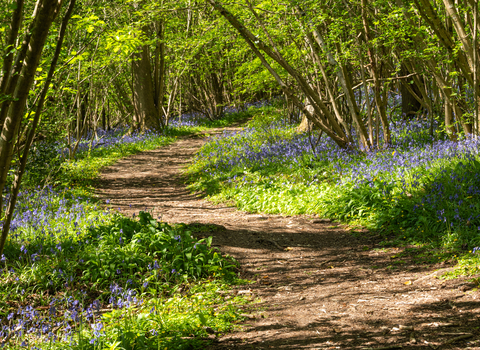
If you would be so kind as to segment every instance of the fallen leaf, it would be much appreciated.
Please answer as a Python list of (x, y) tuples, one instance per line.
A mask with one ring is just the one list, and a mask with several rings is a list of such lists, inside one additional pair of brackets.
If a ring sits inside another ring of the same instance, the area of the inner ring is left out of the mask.
[(413, 282), (409, 280), (409, 281), (404, 282), (405, 285), (411, 285), (412, 283)]
[(414, 328), (415, 327), (411, 326), (399, 325), (399, 329), (404, 330), (412, 330), (413, 332)]
[(252, 290), (240, 290), (236, 293), (239, 294), (251, 294), (252, 292)]

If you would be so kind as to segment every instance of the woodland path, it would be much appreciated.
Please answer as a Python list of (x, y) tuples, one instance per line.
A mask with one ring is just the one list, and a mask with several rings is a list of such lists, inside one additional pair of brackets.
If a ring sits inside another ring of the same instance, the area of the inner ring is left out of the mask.
[[(103, 172), (97, 193), (103, 200), (110, 199), (110, 206), (128, 215), (147, 209), (153, 212), (154, 217), (170, 223), (194, 223), (216, 225), (214, 230), (203, 234), (213, 236), (213, 244), (223, 252), (234, 256), (241, 263), (241, 277), (258, 282), (244, 286), (236, 286), (232, 293), (243, 293), (261, 301), (244, 309), (249, 318), (233, 333), (219, 336), (207, 349), (436, 349), (480, 349), (480, 293), (471, 290), (473, 286), (465, 280), (446, 281), (435, 278), (435, 270), (448, 267), (443, 265), (419, 265), (409, 257), (395, 258), (403, 249), (379, 249), (376, 238), (366, 234), (369, 238), (357, 238), (345, 227), (310, 216), (287, 216), (244, 213), (228, 206), (216, 206), (185, 189), (182, 170), (205, 141), (201, 136), (180, 139), (170, 146), (142, 153), (123, 159)], [(220, 133), (225, 129), (208, 130), (209, 134)]]

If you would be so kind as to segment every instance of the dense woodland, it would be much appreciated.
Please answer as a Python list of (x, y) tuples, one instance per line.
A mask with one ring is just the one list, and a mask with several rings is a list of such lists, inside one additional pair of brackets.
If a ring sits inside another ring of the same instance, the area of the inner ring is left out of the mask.
[[(207, 192), (215, 201), (233, 201), (240, 209), (272, 213), (315, 214), (391, 234), (394, 230), (403, 241), (433, 250), (434, 258), (449, 260), (459, 255), (465, 274), (477, 273), (480, 222), (478, 138), (479, 132), (479, 18), (477, 0), (375, 0), (275, 1), (157, 0), (153, 1), (87, 0), (5, 0), (0, 3), (0, 179), (2, 231), (0, 245), (3, 286), (11, 291), (0, 300), (0, 345), (25, 343), (12, 320), (21, 316), (9, 311), (19, 301), (14, 268), (24, 271), (48, 250), (64, 255), (60, 243), (80, 225), (85, 232), (71, 241), (83, 248), (82, 241), (107, 227), (114, 240), (131, 240), (139, 232), (149, 240), (153, 230), (169, 233), (161, 244), (175, 246), (185, 229), (153, 222), (147, 213), (138, 221), (112, 216), (88, 202), (98, 170), (122, 156), (172, 143), (177, 135), (255, 115), (245, 132), (215, 139), (204, 147), (189, 170), (191, 190)], [(201, 268), (169, 265), (164, 272), (149, 267), (160, 259), (153, 246), (137, 248), (153, 251), (149, 258), (133, 262), (140, 273), (151, 270), (158, 286), (177, 280), (167, 272), (184, 268), (185, 279), (209, 275), (221, 265), (226, 272), (236, 264), (212, 251), (209, 241), (201, 253), (212, 263)], [(29, 294), (36, 284), (52, 295), (77, 277), (63, 274), (69, 263), (56, 256), (58, 267), (25, 277), (20, 288)], [(92, 288), (107, 289), (111, 276), (121, 269), (112, 256), (112, 272), (98, 273), (93, 265), (75, 273)], [(80, 348), (104, 344), (94, 316), (87, 340), (65, 333)], [(39, 340), (30, 339), (29, 347), (53, 339), (47, 320)], [(233, 307), (229, 303), (220, 328), (228, 329)], [(124, 289), (110, 286), (110, 296), (133, 297)], [(177, 339), (158, 340), (153, 333), (143, 339), (152, 346)], [(90, 314), (102, 302), (92, 296), (88, 296)], [(66, 234), (46, 239), (36, 235), (66, 230)], [(145, 282), (138, 281), (137, 293), (149, 293)], [(81, 260), (92, 258), (86, 249)], [(113, 156), (109, 147), (121, 147)], [(208, 323), (200, 312), (202, 327)], [(55, 281), (41, 279), (54, 275)]]

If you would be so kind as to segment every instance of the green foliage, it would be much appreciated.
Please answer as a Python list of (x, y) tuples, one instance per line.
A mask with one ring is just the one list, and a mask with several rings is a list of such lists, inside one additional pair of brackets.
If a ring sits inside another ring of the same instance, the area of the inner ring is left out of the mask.
[(92, 283), (100, 288), (106, 288), (118, 275), (131, 276), (133, 285), (149, 285), (153, 293), (162, 282), (177, 282), (203, 278), (210, 276), (222, 276), (226, 278), (232, 278), (235, 274), (235, 260), (223, 258), (220, 253), (211, 248), (211, 238), (198, 240), (194, 239), (190, 231), (186, 230), (184, 225), (172, 226), (154, 220), (148, 212), (140, 212), (138, 222), (117, 216), (111, 225), (104, 225), (91, 229), (89, 233), (91, 240), (99, 247), (94, 251), (86, 251), (82, 257), (84, 264), (81, 280), (86, 283)]
[(96, 147), (83, 152), (78, 152), (73, 160), (66, 158), (59, 153), (59, 143), (55, 142), (45, 142), (35, 145), (28, 163), (28, 172), (24, 175), (23, 186), (27, 187), (35, 187), (40, 184), (45, 185), (50, 185), (74, 188), (77, 194), (85, 195), (91, 187), (98, 176), (101, 169), (114, 163), (124, 157), (138, 153), (143, 151), (155, 149), (159, 147), (165, 146), (175, 141), (178, 136), (182, 135), (191, 134), (195, 130), (192, 128), (184, 128), (182, 129), (171, 129), (163, 135), (154, 135), (139, 142), (123, 143), (118, 143), (112, 146), (102, 147)]
[[(317, 157), (308, 153), (288, 159), (287, 155), (297, 147), (294, 128), (288, 126), (276, 128), (269, 127), (273, 121), (281, 119), (281, 115), (273, 109), (268, 113), (261, 109), (249, 124), (249, 128), (242, 133), (212, 140), (203, 146), (194, 164), (189, 167), (190, 186), (193, 190), (206, 192), (214, 202), (233, 202), (238, 208), (246, 211), (285, 214), (316, 214), (356, 226), (361, 225), (382, 233), (385, 238), (384, 244), (416, 245), (428, 248), (426, 253), (443, 260), (465, 256), (465, 261), (472, 261), (470, 270), (461, 268), (474, 274), (475, 262), (465, 253), (480, 245), (480, 207), (478, 203), (480, 163), (475, 146), (469, 154), (467, 140), (465, 153), (451, 150), (455, 144), (440, 140), (432, 147), (432, 138), (425, 129), (407, 132), (397, 131), (394, 138), (408, 141), (392, 150), (380, 151), (374, 154), (354, 154), (346, 156), (343, 151), (334, 156), (328, 148), (324, 148), (324, 153)], [(373, 159), (385, 162), (392, 158), (400, 162), (413, 145), (424, 145), (417, 148), (423, 157), (431, 157), (431, 161), (406, 169), (400, 168), (377, 172), (375, 177), (364, 181), (347, 181), (353, 170), (369, 179), (369, 166), (376, 167)], [(450, 155), (446, 158), (437, 157), (428, 150), (442, 148)], [(265, 150), (270, 143), (278, 149), (278, 154), (270, 154)]]
[[(88, 286), (89, 291), (105, 289), (114, 282), (148, 291), (154, 294), (171, 284), (211, 277), (209, 276), (230, 280), (235, 277), (236, 263), (232, 258), (225, 258), (215, 249), (211, 248), (211, 237), (198, 240), (194, 238), (186, 225), (173, 226), (153, 220), (149, 213), (139, 212), (139, 222), (116, 214), (108, 216), (93, 209), (91, 215), (79, 221), (50, 224), (50, 227), (63, 227), (65, 231), (43, 237), (35, 233), (33, 228), (17, 231), (15, 239), (10, 239), (7, 244), (6, 257), (10, 270), (2, 283), (12, 303), (18, 297), (22, 299), (35, 290), (51, 291), (62, 290), (66, 285), (68, 289)], [(92, 226), (92, 219), (97, 223)]]
[(100, 147), (78, 156), (76, 160), (71, 161), (67, 159), (62, 164), (54, 183), (56, 185), (73, 186), (78, 185), (77, 188), (92, 185), (94, 180), (98, 177), (100, 169), (112, 164), (124, 157), (138, 153), (146, 150), (150, 150), (167, 145), (175, 141), (175, 137), (170, 136), (156, 136), (141, 142), (129, 143), (121, 143), (113, 147)]
[[(89, 330), (85, 330), (81, 336), (83, 338), (74, 349), (160, 349), (204, 349), (207, 342), (200, 338), (209, 336), (206, 327), (219, 333), (224, 333), (232, 330), (234, 322), (240, 319), (239, 312), (239, 306), (247, 301), (239, 296), (232, 297), (228, 295), (228, 286), (218, 282), (204, 282), (199, 284), (185, 286), (187, 290), (184, 294), (176, 293), (169, 297), (150, 298), (141, 305), (105, 313), (101, 316), (102, 328), (103, 333), (98, 337)], [(95, 346), (90, 344), (90, 339), (95, 339)], [(211, 305), (218, 305), (214, 310)]]
[[(208, 126), (168, 128), (160, 135), (133, 142), (90, 148), (78, 153), (74, 161), (65, 161), (58, 151), (58, 144), (38, 144), (31, 159), (26, 185), (27, 189), (19, 199), (19, 209), (23, 222), (8, 239), (4, 259), (0, 260), (0, 318), (13, 317), (7, 324), (13, 328), (17, 318), (16, 310), (24, 306), (38, 308), (36, 323), (50, 327), (54, 321), (67, 326), (59, 330), (56, 340), (38, 332), (26, 337), (15, 337), (8, 343), (11, 349), (21, 348), (22, 341), (28, 341), (29, 346), (46, 346), (50, 349), (120, 349), (169, 348), (187, 349), (204, 347), (206, 341), (198, 338), (208, 335), (205, 326), (219, 332), (228, 332), (239, 317), (238, 305), (247, 302), (244, 298), (229, 295), (229, 285), (244, 282), (236, 279), (237, 263), (211, 246), (213, 237), (195, 239), (197, 231), (206, 237), (213, 227), (180, 224), (172, 225), (154, 220), (148, 212), (140, 212), (137, 219), (126, 218), (110, 210), (98, 208), (85, 197), (79, 198), (74, 195), (91, 193), (90, 188), (102, 168), (122, 157), (141, 151), (160, 147), (174, 141), (176, 137), (208, 130)], [(249, 112), (241, 112), (217, 121), (207, 123), (209, 127), (226, 125), (249, 117)], [(35, 190), (37, 183), (48, 182), (71, 187), (59, 192), (53, 189)], [(105, 310), (92, 313), (93, 319), (84, 319), (91, 311), (86, 306), (94, 301)], [(77, 313), (79, 318), (72, 318), (72, 312)], [(52, 311), (52, 304), (57, 311)]]
[[(72, 346), (76, 349), (98, 349), (99, 344), (113, 348), (140, 349), (161, 346), (180, 348), (201, 348), (204, 342), (194, 338), (207, 335), (205, 327), (210, 327), (219, 332), (228, 332), (239, 317), (238, 304), (246, 302), (241, 298), (228, 296), (228, 284), (235, 283), (236, 263), (232, 258), (224, 257), (215, 249), (211, 248), (211, 237), (204, 239), (195, 239), (189, 226), (182, 224), (173, 226), (154, 220), (148, 212), (141, 212), (138, 220), (128, 219), (117, 214), (102, 216), (104, 220), (92, 225), (90, 220), (63, 223), (64, 231), (42, 237), (28, 232), (18, 232), (16, 240), (10, 240), (8, 252), (0, 285), (1, 318), (5, 317), (19, 305), (50, 306), (50, 318), (52, 314), (51, 304), (59, 310), (71, 310), (73, 299), (81, 300), (83, 309), (95, 298), (102, 304), (110, 303), (112, 311), (95, 314), (91, 325), (101, 324), (102, 332), (96, 333), (85, 320), (76, 320)], [(61, 323), (67, 321), (71, 311), (65, 311), (65, 315), (52, 315)], [(42, 344), (46, 339), (42, 337), (32, 338), (30, 344)], [(67, 346), (62, 342), (55, 342), (50, 348), (55, 349)], [(65, 304), (52, 300), (51, 296), (65, 300)], [(36, 320), (44, 325), (48, 321), (42, 317)], [(98, 220), (98, 211), (92, 211), (92, 217)], [(186, 291), (183, 295), (178, 291), (180, 287)]]
[[(78, 152), (73, 160), (67, 159), (59, 152), (59, 147), (66, 147), (58, 142), (40, 142), (33, 146), (28, 162), (27, 171), (22, 182), (23, 186), (29, 188), (41, 185), (52, 185), (73, 188), (76, 194), (83, 195), (90, 193), (93, 184), (101, 169), (114, 163), (120, 159), (147, 150), (151, 150), (171, 144), (179, 137), (192, 135), (196, 133), (206, 132), (211, 128), (225, 127), (234, 123), (246, 120), (252, 116), (251, 109), (234, 113), (227, 113), (223, 118), (212, 121), (206, 119), (197, 126), (183, 126), (167, 127), (160, 136), (153, 134), (139, 142), (119, 143), (112, 145), (96, 147), (82, 152)], [(14, 179), (11, 175), (9, 182)]]

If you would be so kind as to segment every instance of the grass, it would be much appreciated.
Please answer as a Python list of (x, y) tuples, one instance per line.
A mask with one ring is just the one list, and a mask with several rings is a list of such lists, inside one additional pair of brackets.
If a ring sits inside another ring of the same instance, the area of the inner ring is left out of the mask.
[(23, 188), (34, 188), (40, 184), (43, 186), (50, 185), (56, 188), (65, 187), (70, 189), (77, 195), (91, 195), (94, 183), (98, 176), (101, 169), (113, 164), (122, 158), (141, 152), (155, 149), (169, 145), (179, 138), (194, 135), (215, 128), (225, 127), (234, 123), (245, 120), (251, 117), (251, 110), (241, 110), (233, 109), (222, 118), (212, 121), (198, 114), (183, 115), (181, 120), (175, 120), (161, 132), (132, 132), (127, 128), (120, 128), (107, 131), (99, 130), (96, 137), (90, 133), (80, 141), (77, 153), (73, 159), (68, 158), (68, 145), (65, 140), (38, 144), (34, 146), (22, 184)]
[(227, 117), (225, 121), (208, 122), (172, 127), (162, 133), (130, 134), (123, 130), (100, 134), (98, 139), (88, 138), (80, 143), (79, 151), (73, 160), (65, 160), (65, 146), (60, 143), (37, 145), (29, 164), (23, 189), (19, 196), (11, 232), (3, 255), (0, 259), (0, 345), (10, 349), (181, 349), (204, 348), (208, 331), (221, 333), (230, 331), (239, 319), (239, 306), (249, 301), (229, 293), (233, 285), (251, 283), (237, 278), (237, 262), (211, 247), (211, 238), (196, 239), (197, 233), (206, 236), (215, 228), (195, 225), (169, 225), (154, 219), (148, 212), (140, 212), (135, 219), (124, 217), (107, 206), (97, 204), (92, 196), (93, 186), (102, 168), (132, 154), (168, 145), (179, 137), (246, 118), (246, 113), (236, 113)]
[(404, 246), (423, 247), (433, 261), (456, 260), (463, 275), (478, 275), (478, 253), (473, 252), (480, 244), (480, 160), (477, 139), (465, 139), (458, 142), (449, 142), (441, 131), (429, 135), (429, 122), (423, 120), (399, 121), (392, 123), (393, 146), (387, 149), (380, 149), (365, 153), (353, 150), (342, 150), (327, 138), (321, 138), (316, 146), (318, 132), (298, 134), (294, 125), (284, 123), (280, 106), (264, 106), (255, 112), (255, 117), (243, 131), (210, 139), (199, 152), (189, 168), (190, 188), (194, 191), (204, 191), (214, 202), (231, 202), (244, 211), (289, 214), (313, 214), (334, 219), (353, 226), (360, 225), (382, 234), (385, 246)]

